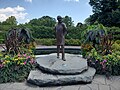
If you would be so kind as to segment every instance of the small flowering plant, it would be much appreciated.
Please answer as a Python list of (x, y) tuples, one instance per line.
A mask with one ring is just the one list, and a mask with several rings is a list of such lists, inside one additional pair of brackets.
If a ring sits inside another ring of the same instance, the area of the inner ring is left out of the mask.
[(33, 51), (34, 53), (35, 48), (36, 44), (35, 46), (35, 41), (30, 33), (28, 29), (23, 28), (19, 29), (17, 28), (13, 28), (15, 29), (11, 29), (6, 35), (5, 42), (4, 40), (6, 48), (6, 49), (4, 53), (2, 52), (0, 52), (0, 83), (8, 82), (21, 81), (25, 80), (27, 77), (31, 69), (34, 69), (36, 65), (35, 62), (35, 57)]
[(106, 76), (115, 75), (120, 75), (120, 55), (116, 53), (113, 52), (112, 54), (104, 55), (98, 52), (97, 52), (95, 48), (94, 48), (89, 52), (87, 54), (88, 65), (95, 68), (98, 74), (105, 74)]
[(93, 49), (93, 46), (89, 43), (85, 44), (83, 44), (81, 45), (81, 49), (83, 57), (85, 57), (87, 53), (88, 52), (92, 51), (90, 50)]
[(35, 61), (35, 55), (34, 55), (32, 50), (26, 49), (24, 49), (22, 53), (19, 53), (15, 55), (9, 54), (5, 54), (2, 52), (0, 52), (0, 83), (8, 82), (21, 81), (25, 80), (27, 77), (31, 69), (34, 69), (36, 64)]
[(13, 58), (11, 55), (5, 55), (4, 59), (3, 56), (0, 61), (0, 68), (2, 68), (10, 64), (13, 64), (14, 63), (19, 66), (20, 65), (26, 65), (28, 63), (33, 64), (35, 62), (34, 57), (34, 55), (21, 54), (17, 54), (19, 55), (15, 55)]

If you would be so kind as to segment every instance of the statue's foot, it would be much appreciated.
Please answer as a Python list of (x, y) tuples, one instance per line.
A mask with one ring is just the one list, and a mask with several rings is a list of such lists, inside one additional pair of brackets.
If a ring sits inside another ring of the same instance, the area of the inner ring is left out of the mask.
[(61, 59), (64, 61), (66, 61), (66, 59), (64, 58)]

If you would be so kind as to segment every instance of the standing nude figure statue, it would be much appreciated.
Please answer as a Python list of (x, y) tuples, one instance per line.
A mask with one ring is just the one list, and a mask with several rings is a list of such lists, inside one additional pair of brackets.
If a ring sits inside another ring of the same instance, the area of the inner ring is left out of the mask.
[(65, 58), (64, 48), (65, 40), (65, 34), (67, 33), (67, 29), (65, 23), (62, 22), (62, 17), (61, 16), (57, 16), (58, 23), (55, 25), (56, 38), (57, 42), (57, 58), (59, 58), (60, 48), (61, 45), (62, 55), (62, 60), (65, 60), (63, 61), (67, 60)]

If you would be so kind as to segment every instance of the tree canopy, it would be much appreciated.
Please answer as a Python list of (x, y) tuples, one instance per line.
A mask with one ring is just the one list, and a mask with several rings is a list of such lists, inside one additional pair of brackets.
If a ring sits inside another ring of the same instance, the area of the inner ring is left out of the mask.
[(54, 26), (56, 22), (55, 18), (53, 18), (49, 16), (43, 16), (43, 17), (36, 19), (34, 19), (30, 20), (29, 24), (38, 26), (42, 26), (53, 27)]
[(68, 27), (74, 26), (73, 22), (71, 17), (67, 16), (65, 16), (64, 18), (63, 16), (63, 21), (66, 25)]
[(105, 26), (111, 26), (109, 27), (113, 26), (117, 26), (120, 27), (120, 0), (90, 0), (89, 4), (92, 6), (93, 10), (93, 12), (94, 14), (90, 16), (89, 21), (91, 24), (92, 24), (97, 21), (99, 22), (97, 23), (101, 23)]
[(16, 16), (11, 16), (7, 18), (6, 21), (3, 22), (3, 24), (10, 25), (17, 25), (17, 21), (15, 17)]

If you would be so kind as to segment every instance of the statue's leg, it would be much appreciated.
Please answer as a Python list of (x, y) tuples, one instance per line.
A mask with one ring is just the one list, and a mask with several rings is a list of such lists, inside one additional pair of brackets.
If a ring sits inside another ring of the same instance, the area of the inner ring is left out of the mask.
[(62, 50), (62, 60), (66, 61), (65, 57), (64, 46), (64, 45), (61, 46)]
[(57, 58), (59, 58), (60, 49), (60, 45), (57, 45)]

